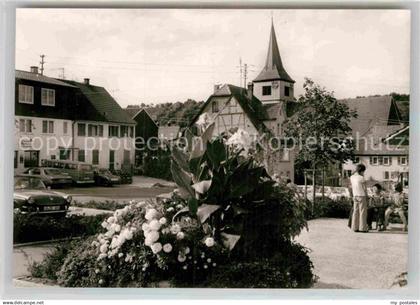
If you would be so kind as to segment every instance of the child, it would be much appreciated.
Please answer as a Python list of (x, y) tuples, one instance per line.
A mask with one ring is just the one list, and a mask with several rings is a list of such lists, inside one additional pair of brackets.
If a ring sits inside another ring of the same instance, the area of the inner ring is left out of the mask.
[(394, 212), (399, 214), (400, 217), (403, 223), (403, 231), (407, 231), (407, 220), (404, 213), (404, 197), (402, 185), (401, 183), (398, 183), (394, 185), (394, 193), (392, 196), (392, 205), (386, 210), (385, 215), (384, 229), (387, 229), (386, 228), (388, 224), (390, 215)]
[(372, 198), (371, 196), (369, 200), (368, 211), (368, 225), (371, 230), (372, 228), (372, 223), (375, 215), (377, 215), (377, 219), (376, 228), (379, 232), (384, 230), (384, 225), (385, 203), (385, 199), (383, 194), (382, 191), (383, 190), (381, 185), (377, 183), (373, 187), (373, 193)]

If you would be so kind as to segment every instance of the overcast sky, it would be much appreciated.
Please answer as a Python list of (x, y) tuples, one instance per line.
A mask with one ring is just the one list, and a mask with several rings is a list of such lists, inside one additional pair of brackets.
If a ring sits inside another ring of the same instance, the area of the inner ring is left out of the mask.
[(28, 70), (30, 65), (39, 65), (39, 54), (46, 54), (45, 75), (59, 77), (64, 73), (67, 79), (81, 80), (86, 77), (91, 79), (91, 83), (105, 87), (123, 107), (129, 104), (184, 101), (188, 98), (204, 100), (211, 94), (215, 83), (228, 83), (240, 85), (239, 58), (249, 66), (248, 81), (256, 77), (265, 62), (272, 14), (282, 60), (287, 72), (296, 82), (296, 95), (301, 94), (304, 77), (310, 77), (330, 90), (339, 98), (395, 92), (409, 93), (410, 45), (410, 12), (400, 10), (162, 10), (95, 9), (18, 9), (16, 20), (16, 69)]

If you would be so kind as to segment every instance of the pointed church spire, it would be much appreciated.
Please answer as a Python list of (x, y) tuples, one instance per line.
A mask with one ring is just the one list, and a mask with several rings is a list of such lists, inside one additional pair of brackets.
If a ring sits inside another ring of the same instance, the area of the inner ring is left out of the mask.
[(294, 83), (295, 82), (288, 74), (284, 68), (281, 59), (276, 37), (274, 26), (273, 17), (272, 18), (271, 29), (270, 34), (269, 45), (265, 65), (263, 69), (254, 81), (273, 80), (279, 79)]

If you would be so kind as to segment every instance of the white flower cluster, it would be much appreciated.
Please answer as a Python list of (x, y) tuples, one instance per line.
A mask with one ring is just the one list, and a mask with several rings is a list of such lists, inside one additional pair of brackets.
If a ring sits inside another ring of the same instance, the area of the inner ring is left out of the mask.
[[(132, 239), (134, 235), (138, 230), (138, 228), (129, 222), (123, 224), (123, 217), (127, 215), (131, 210), (133, 205), (127, 205), (122, 209), (116, 210), (113, 215), (103, 222), (102, 222), (101, 226), (107, 230), (105, 233), (98, 235), (97, 240), (99, 241), (95, 241), (91, 244), (99, 248), (100, 255), (99, 253), (98, 260), (112, 257), (118, 254), (119, 259), (125, 255), (120, 251), (121, 246), (127, 241)], [(129, 254), (127, 254), (125, 260), (127, 262), (133, 261)], [(141, 202), (136, 205), (139, 207), (145, 203)]]
[(238, 129), (226, 142), (226, 145), (235, 147), (235, 148), (239, 149), (243, 149), (246, 154), (247, 154), (252, 147), (254, 142), (252, 138), (248, 132), (242, 129)]
[(163, 245), (159, 241), (160, 235), (161, 233), (166, 234), (170, 233), (172, 228), (167, 228), (168, 220), (160, 214), (156, 209), (152, 208), (147, 208), (145, 216), (146, 222), (144, 222), (142, 226), (142, 230), (144, 234), (145, 240), (145, 245), (149, 247), (155, 255), (162, 251), (166, 253), (170, 253), (174, 247), (169, 243)]

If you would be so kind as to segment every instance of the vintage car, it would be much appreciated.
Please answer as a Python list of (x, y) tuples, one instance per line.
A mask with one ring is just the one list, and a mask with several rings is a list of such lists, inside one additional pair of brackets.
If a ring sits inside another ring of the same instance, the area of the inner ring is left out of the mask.
[(73, 181), (70, 175), (60, 170), (55, 168), (43, 167), (38, 167), (34, 168), (29, 168), (23, 172), (30, 175), (39, 177), (44, 183), (47, 187), (49, 186), (53, 188), (57, 187), (61, 187), (70, 186), (73, 182)]
[(95, 183), (96, 185), (100, 185), (111, 186), (115, 184), (119, 184), (121, 182), (121, 178), (118, 176), (111, 173), (108, 169), (104, 168), (97, 168), (95, 169), (94, 170), (94, 177)]
[(113, 170), (112, 173), (120, 177), (120, 183), (123, 184), (132, 184), (133, 182), (133, 176), (131, 172), (126, 170)]
[(14, 212), (21, 214), (60, 215), (65, 216), (72, 200), (72, 197), (66, 194), (49, 190), (39, 177), (35, 176), (22, 174), (14, 176)]

